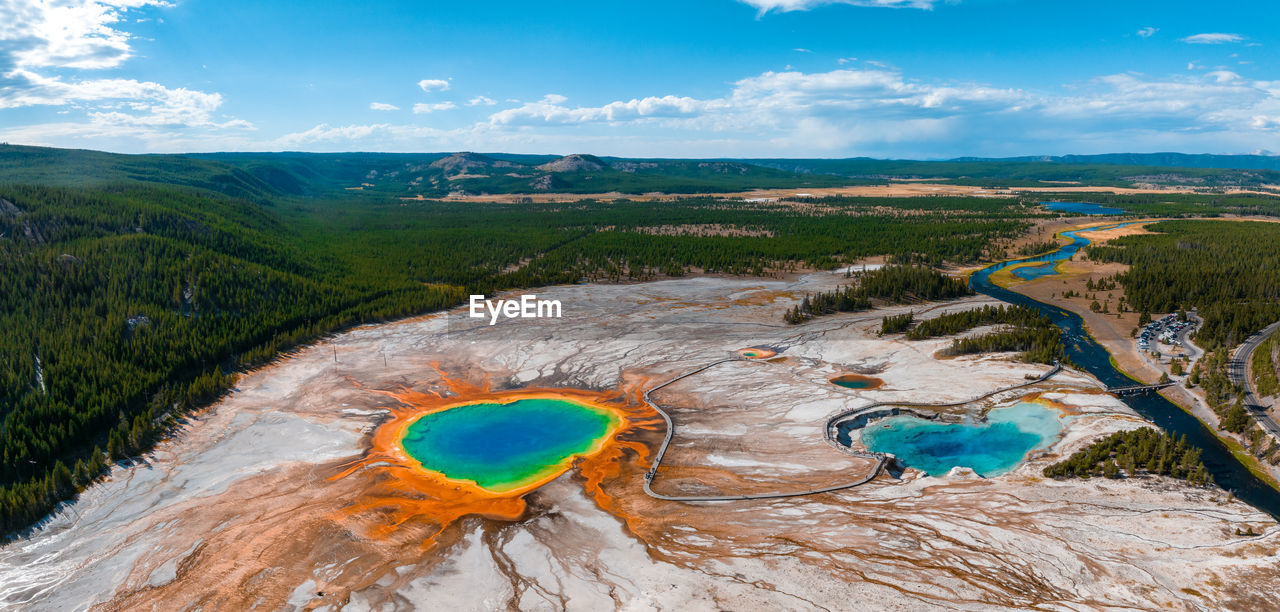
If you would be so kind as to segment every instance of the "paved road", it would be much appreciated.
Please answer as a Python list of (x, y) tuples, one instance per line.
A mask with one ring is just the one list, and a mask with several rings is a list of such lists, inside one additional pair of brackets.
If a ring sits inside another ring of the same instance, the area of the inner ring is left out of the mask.
[(1189, 337), (1192, 332), (1203, 329), (1204, 324), (1204, 320), (1195, 313), (1188, 313), (1188, 319), (1196, 324), (1183, 330), (1179, 335), (1179, 339), (1188, 353), (1189, 361), (1187, 370), (1189, 371), (1191, 366), (1203, 356), (1204, 352), (1200, 347), (1193, 343)]
[(1247, 376), (1247, 369), (1253, 353), (1262, 342), (1280, 328), (1280, 322), (1276, 322), (1250, 337), (1235, 351), (1227, 369), (1233, 383), (1243, 387), (1246, 391), (1244, 402), (1250, 412), (1263, 428), (1273, 436), (1280, 438), (1280, 426), (1262, 406), (1256, 395), (1253, 380)]

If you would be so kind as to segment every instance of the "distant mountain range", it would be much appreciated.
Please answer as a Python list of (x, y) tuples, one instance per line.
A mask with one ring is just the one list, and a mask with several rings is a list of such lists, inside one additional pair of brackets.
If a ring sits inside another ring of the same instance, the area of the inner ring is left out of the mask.
[(1068, 183), (1098, 186), (1173, 185), (1207, 189), (1280, 184), (1280, 157), (1257, 155), (1194, 155), (1171, 153), (999, 158), (960, 158), (943, 161), (888, 160), (867, 158), (829, 159), (659, 159), (604, 157), (586, 154), (562, 156), (489, 153), (225, 153), (134, 155), (0, 144), (0, 182), (22, 182), (55, 185), (99, 185), (123, 182), (154, 182), (183, 185), (242, 197), (313, 196), (386, 196), (435, 198), (463, 194), (600, 193), (640, 194), (645, 193), (711, 194), (771, 188), (811, 188), (885, 183), (893, 180), (922, 179), (989, 186), (1040, 186)]
[(950, 161), (963, 162), (1045, 162), (1067, 164), (1120, 165), (1180, 168), (1198, 168), (1280, 170), (1280, 156), (1251, 154), (1231, 155), (1203, 154), (1165, 153), (1127, 153), (1084, 155), (1044, 156), (1033, 156), (1002, 158), (957, 158)]

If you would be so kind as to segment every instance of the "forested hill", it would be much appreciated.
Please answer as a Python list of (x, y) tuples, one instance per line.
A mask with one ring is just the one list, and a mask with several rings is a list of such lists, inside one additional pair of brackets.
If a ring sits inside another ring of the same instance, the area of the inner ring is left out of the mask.
[(21, 183), (64, 186), (100, 186), (129, 182), (187, 186), (238, 197), (264, 199), (282, 196), (332, 197), (440, 197), (452, 194), (567, 193), (618, 193), (639, 194), (651, 192), (693, 194), (733, 192), (759, 188), (793, 188), (841, 186), (863, 182), (843, 177), (789, 172), (745, 163), (692, 160), (630, 160), (583, 155), (555, 156), (461, 153), (331, 153), (218, 153), (179, 155), (125, 155), (91, 151), (0, 145), (0, 183)]
[[(487, 153), (214, 153), (175, 155), (124, 155), (91, 151), (0, 145), (0, 182), (68, 186), (100, 186), (128, 182), (187, 186), (237, 197), (265, 200), (283, 196), (322, 197), (443, 197), (453, 194), (626, 193), (714, 194), (772, 188), (802, 189), (885, 183), (895, 180), (919, 179), (993, 186), (1044, 186), (1064, 183), (1101, 186), (1161, 185), (1202, 188), (1253, 187), (1280, 184), (1280, 164), (1265, 156), (1185, 156), (1180, 154), (1043, 157), (933, 161), (854, 159), (636, 159), (577, 154), (564, 156)], [(1212, 168), (1204, 164), (1239, 162), (1243, 167)]]
[(378, 195), (439, 197), (454, 194), (603, 193), (641, 194), (645, 193), (712, 194), (763, 188), (837, 187), (864, 182), (843, 177), (789, 172), (746, 163), (693, 160), (631, 160), (578, 154), (561, 157), (469, 153), (446, 154), (394, 154), (370, 153), (319, 154), (299, 153), (259, 154), (213, 154), (197, 156), (244, 170), (287, 193), (314, 195), (339, 191)]
[(1118, 262), (1130, 265), (1130, 269), (1116, 278), (1123, 286), (1126, 298), (1133, 309), (1150, 313), (1163, 313), (1196, 307), (1206, 323), (1196, 334), (1196, 343), (1209, 350), (1234, 347), (1255, 332), (1280, 319), (1280, 224), (1265, 222), (1236, 222), (1180, 220), (1162, 222), (1146, 227), (1152, 234), (1126, 236), (1087, 248), (1087, 257), (1098, 262)]
[(69, 187), (97, 187), (116, 184), (139, 183), (186, 186), (237, 197), (260, 198), (280, 194), (276, 190), (253, 174), (223, 163), (175, 155), (125, 155), (84, 150), (50, 148), (0, 144), (0, 184), (17, 183)]
[(444, 307), (460, 299), (461, 289), (401, 282), (375, 287), (355, 282), (361, 272), (303, 253), (283, 221), (254, 203), (181, 189), (136, 186), (91, 190), (20, 186), (0, 188), (0, 532), (27, 525), (101, 473), (105, 464), (147, 449), (176, 414), (212, 399), (226, 388), (235, 369), (257, 363), (296, 343), (348, 324)]

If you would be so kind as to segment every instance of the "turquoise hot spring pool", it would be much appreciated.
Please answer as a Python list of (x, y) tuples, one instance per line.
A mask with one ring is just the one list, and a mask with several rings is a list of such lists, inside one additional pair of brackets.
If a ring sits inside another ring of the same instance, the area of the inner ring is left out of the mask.
[(955, 467), (967, 467), (984, 477), (995, 476), (1010, 471), (1024, 460), (1029, 452), (1047, 447), (1055, 440), (1061, 429), (1061, 422), (1055, 412), (1039, 404), (1026, 402), (991, 410), (984, 423), (941, 423), (912, 416), (895, 416), (871, 423), (862, 432), (862, 441), (870, 451), (894, 454), (906, 466), (918, 469), (934, 476), (944, 474)]

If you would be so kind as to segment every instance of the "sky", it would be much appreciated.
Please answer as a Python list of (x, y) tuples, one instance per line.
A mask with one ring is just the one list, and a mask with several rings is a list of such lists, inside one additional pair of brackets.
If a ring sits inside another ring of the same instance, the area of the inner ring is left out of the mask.
[(927, 159), (1132, 152), (1247, 153), (1280, 151), (1280, 15), (1273, 1), (1191, 0), (719, 0), (577, 2), (368, 0), (0, 0), (0, 142), (129, 152), (262, 151), (472, 151), (660, 157), (869, 157)]

